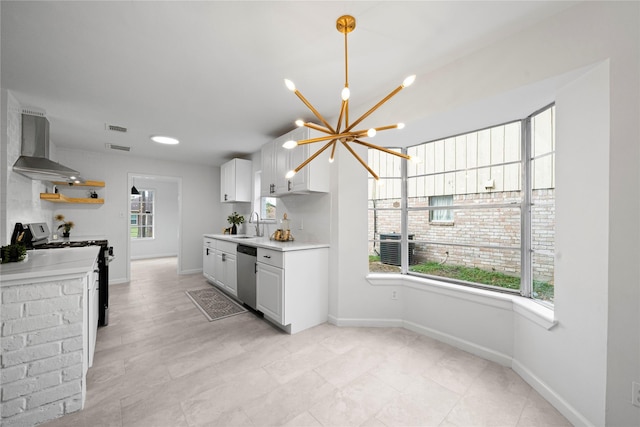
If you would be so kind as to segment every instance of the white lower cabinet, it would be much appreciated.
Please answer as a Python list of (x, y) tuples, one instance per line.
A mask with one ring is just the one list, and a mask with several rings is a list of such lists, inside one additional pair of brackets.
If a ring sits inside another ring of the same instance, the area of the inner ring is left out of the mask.
[(237, 296), (237, 257), (236, 253), (237, 245), (234, 243), (205, 237), (203, 247), (203, 276), (210, 282), (233, 296)]
[(280, 251), (258, 248), (257, 259), (257, 309), (262, 312), (267, 319), (282, 327), (288, 332), (292, 334), (320, 324), (326, 322), (328, 317), (328, 248), (319, 248), (300, 250)]
[(215, 264), (216, 284), (233, 296), (237, 297), (237, 256), (236, 252), (237, 248), (237, 244), (219, 240), (216, 242), (215, 259)]
[(203, 274), (206, 279), (212, 283), (215, 283), (215, 240), (208, 238), (204, 238), (203, 249)]
[(257, 263), (257, 310), (261, 311), (266, 316), (282, 325), (286, 324), (284, 316), (283, 306), (284, 302), (284, 278), (283, 269), (262, 263)]

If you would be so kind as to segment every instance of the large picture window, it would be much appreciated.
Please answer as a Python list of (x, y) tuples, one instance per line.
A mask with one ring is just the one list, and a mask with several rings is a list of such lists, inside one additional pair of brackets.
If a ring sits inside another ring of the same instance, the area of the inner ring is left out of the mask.
[(155, 199), (154, 194), (154, 190), (147, 190), (139, 189), (139, 194), (133, 195), (135, 194), (130, 195), (130, 233), (132, 239), (147, 239), (154, 238), (154, 205)]
[[(513, 292), (553, 304), (555, 189), (555, 108), (551, 106), (520, 120), (405, 148), (404, 152), (419, 161), (409, 162), (403, 170), (396, 157), (370, 149), (369, 162), (375, 170), (384, 171), (379, 182), (369, 179), (369, 242), (370, 272), (399, 272), (504, 292)], [(382, 234), (396, 232), (394, 247), (396, 258), (402, 261), (394, 263), (384, 255), (389, 244)]]

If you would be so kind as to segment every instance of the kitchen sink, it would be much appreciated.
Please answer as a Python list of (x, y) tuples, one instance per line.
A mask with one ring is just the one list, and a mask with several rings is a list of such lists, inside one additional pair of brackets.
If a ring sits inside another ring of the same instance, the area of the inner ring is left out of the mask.
[(237, 239), (251, 239), (257, 237), (255, 236), (232, 236), (232, 238)]

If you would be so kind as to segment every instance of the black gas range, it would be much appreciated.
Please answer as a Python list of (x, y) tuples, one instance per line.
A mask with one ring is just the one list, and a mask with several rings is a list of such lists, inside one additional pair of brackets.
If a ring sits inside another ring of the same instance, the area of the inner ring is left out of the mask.
[(108, 240), (101, 238), (68, 238), (52, 240), (48, 239), (50, 235), (47, 223), (35, 223), (27, 224), (17, 223), (12, 238), (12, 243), (21, 242), (25, 244), (28, 249), (42, 250), (43, 249), (51, 249), (70, 248), (92, 246), (100, 246), (100, 251), (98, 257), (99, 279), (99, 313), (98, 326), (104, 326), (108, 325), (109, 300), (109, 291), (108, 287), (109, 279), (109, 262), (114, 258), (113, 247), (109, 245)]

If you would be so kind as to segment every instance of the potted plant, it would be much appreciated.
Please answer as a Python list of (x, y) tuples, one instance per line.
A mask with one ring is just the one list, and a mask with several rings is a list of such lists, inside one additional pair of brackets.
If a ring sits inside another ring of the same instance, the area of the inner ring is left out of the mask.
[(238, 213), (234, 211), (231, 215), (229, 215), (227, 219), (228, 223), (232, 224), (231, 230), (231, 234), (237, 234), (237, 226), (244, 223), (245, 221), (244, 217), (243, 215), (239, 215)]
[(58, 226), (58, 230), (62, 228), (63, 230), (63, 237), (69, 238), (71, 228), (73, 228), (75, 224), (71, 221), (65, 221), (65, 219), (64, 215), (60, 214), (59, 214), (55, 216), (55, 220), (57, 221), (61, 221), (63, 223)]
[(27, 255), (26, 247), (20, 243), (18, 244), (12, 244), (5, 246), (0, 249), (1, 253), (2, 263), (17, 262), (24, 260)]

